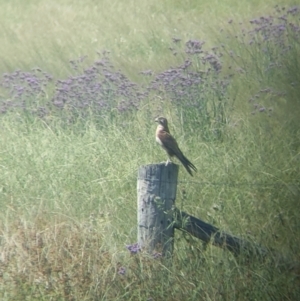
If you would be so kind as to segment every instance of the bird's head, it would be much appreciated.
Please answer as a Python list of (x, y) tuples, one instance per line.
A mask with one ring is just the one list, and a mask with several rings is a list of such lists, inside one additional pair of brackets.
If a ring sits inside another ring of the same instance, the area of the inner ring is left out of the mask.
[(166, 128), (168, 128), (168, 122), (166, 118), (162, 117), (158, 117), (155, 119), (155, 123), (156, 122)]

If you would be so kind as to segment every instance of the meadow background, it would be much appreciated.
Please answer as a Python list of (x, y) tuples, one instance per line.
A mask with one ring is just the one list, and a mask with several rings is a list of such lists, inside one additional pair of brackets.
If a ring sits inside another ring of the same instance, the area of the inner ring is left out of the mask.
[[(299, 120), (300, 70), (300, 10), (295, 1), (195, 1), (156, 1), (92, 1), (0, 0), (0, 7), (0, 113), (0, 300), (299, 300), (300, 242), (299, 202), (300, 132)], [(180, 165), (177, 206), (225, 231), (262, 245), (270, 251), (267, 259), (238, 257), (210, 245), (205, 245), (186, 234), (176, 231), (174, 259), (171, 266), (162, 259), (141, 253), (133, 254), (126, 248), (137, 241), (136, 208), (137, 170), (139, 166), (165, 160), (165, 153), (154, 143), (155, 117), (165, 115), (170, 121), (170, 129), (187, 157), (197, 166), (198, 171), (192, 179)]]

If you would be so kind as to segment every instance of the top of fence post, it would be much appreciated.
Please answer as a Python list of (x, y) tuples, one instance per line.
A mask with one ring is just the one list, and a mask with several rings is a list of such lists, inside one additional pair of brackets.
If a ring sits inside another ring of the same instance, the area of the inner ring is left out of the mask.
[(166, 255), (167, 253), (172, 254), (173, 248), (174, 227), (173, 212), (172, 210), (175, 203), (177, 187), (178, 169), (178, 164), (170, 163), (166, 166), (164, 162), (159, 164), (154, 164), (141, 166), (138, 171), (137, 191), (138, 195), (137, 201), (138, 209), (138, 243), (140, 247), (150, 254), (159, 253)]

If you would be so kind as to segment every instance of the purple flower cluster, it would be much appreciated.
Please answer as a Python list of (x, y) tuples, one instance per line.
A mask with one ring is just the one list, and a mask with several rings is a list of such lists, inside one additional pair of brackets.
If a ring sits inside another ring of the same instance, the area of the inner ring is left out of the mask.
[[(130, 253), (134, 255), (140, 252), (141, 250), (141, 248), (138, 243), (135, 243), (131, 245), (127, 245), (126, 247), (130, 252)], [(156, 259), (160, 258), (162, 257), (162, 253), (158, 252), (154, 252), (152, 255), (153, 258)]]
[(126, 247), (130, 252), (132, 254), (136, 254), (141, 251), (141, 247), (137, 244), (139, 243), (135, 243), (131, 245), (127, 245)]
[(87, 110), (91, 110), (95, 113), (103, 113), (108, 110), (117, 109), (120, 113), (130, 110), (137, 109), (141, 100), (146, 96), (145, 92), (137, 84), (132, 82), (120, 71), (115, 69), (110, 60), (107, 52), (103, 52), (102, 57), (90, 66), (85, 68), (84, 63), (85, 57), (70, 61), (71, 67), (74, 71), (74, 75), (70, 76), (65, 79), (60, 79), (54, 80), (52, 76), (38, 68), (31, 70), (31, 72), (25, 72), (18, 70), (9, 74), (7, 73), (3, 74), (0, 84), (6, 95), (5, 99), (0, 99), (0, 112), (4, 113), (12, 109), (19, 108), (33, 113), (37, 113), (42, 117), (57, 110), (62, 111), (67, 111), (69, 115), (73, 113), (77, 116), (83, 116)]
[(257, 93), (248, 100), (248, 102), (253, 104), (253, 110), (250, 114), (255, 115), (257, 113), (267, 113), (268, 117), (272, 116), (273, 111), (273, 107), (271, 106), (268, 107), (257, 102), (261, 99), (267, 98), (271, 99), (271, 103), (272, 101), (273, 103), (276, 98), (280, 98), (286, 96), (286, 92), (281, 92), (274, 89), (267, 87), (269, 88), (264, 88), (260, 89)]
[(86, 68), (79, 72), (81, 66), (84, 60), (84, 57), (77, 60), (70, 61), (72, 68), (79, 74), (70, 77), (65, 80), (57, 80), (56, 85), (55, 93), (52, 99), (52, 102), (54, 106), (61, 109), (66, 107), (78, 110), (91, 109), (95, 112), (102, 112), (108, 109), (116, 108), (121, 112), (132, 109), (137, 109), (140, 101), (144, 97), (143, 93), (138, 85), (132, 82), (120, 71), (116, 71), (105, 51), (103, 57), (99, 60), (95, 61), (90, 67)]
[[(202, 47), (205, 43), (205, 41), (194, 40), (190, 40), (186, 42), (186, 48), (185, 52), (189, 54), (197, 54), (203, 53)], [(178, 42), (177, 41), (173, 39), (174, 42)]]
[[(180, 65), (169, 69), (156, 75), (154, 79), (150, 84), (147, 91), (156, 91), (165, 93), (166, 91), (171, 100), (182, 104), (184, 99), (185, 104), (198, 107), (199, 103), (199, 97), (211, 88), (213, 89), (218, 87), (220, 93), (224, 95), (228, 82), (222, 81), (221, 87), (217, 84), (221, 82), (219, 79), (222, 68), (222, 64), (220, 59), (222, 55), (219, 51), (217, 47), (215, 47), (209, 52), (201, 49), (205, 42), (196, 40), (188, 40), (185, 45), (186, 46), (185, 51), (182, 55), (186, 57), (185, 61)], [(178, 39), (173, 38), (174, 43), (178, 44)], [(171, 47), (171, 51), (175, 51), (175, 47)], [(176, 55), (180, 51), (179, 45)]]
[(298, 89), (296, 84), (300, 79), (298, 71), (300, 67), (298, 57), (300, 42), (300, 26), (299, 22), (300, 8), (296, 6), (288, 9), (284, 7), (275, 6), (275, 11), (272, 15), (264, 16), (250, 20), (250, 30), (243, 29), (241, 34), (237, 36), (241, 48), (247, 49), (247, 52), (250, 56), (252, 64), (250, 66), (245, 58), (238, 56), (229, 50), (228, 52), (234, 62), (238, 65), (237, 69), (242, 70), (246, 78), (247, 74), (251, 74), (251, 78), (255, 77), (256, 82), (260, 84), (260, 90), (250, 97), (249, 102), (253, 104), (254, 109), (251, 114), (264, 113), (271, 117), (277, 99), (284, 97), (288, 97), (287, 92), (291, 88)]
[[(280, 67), (279, 63), (281, 58), (286, 54), (290, 54), (291, 50), (297, 45), (299, 46), (300, 36), (300, 27), (299, 23), (300, 7), (295, 6), (289, 9), (282, 7), (276, 6), (275, 11), (272, 15), (264, 16), (250, 20), (251, 29), (247, 31), (244, 28), (240, 30), (243, 34), (234, 36), (241, 39), (243, 45), (251, 52), (254, 49), (259, 50), (260, 54), (265, 56), (267, 58), (259, 63), (267, 63), (268, 65), (267, 71), (273, 68)], [(234, 57), (233, 52), (231, 52), (231, 56)], [(247, 47), (251, 44), (251, 48)]]
[(118, 274), (124, 276), (126, 273), (126, 268), (122, 266), (123, 267), (119, 267), (118, 272)]
[(253, 44), (264, 45), (264, 51), (270, 51), (272, 45), (272, 51), (279, 51), (280, 54), (284, 53), (290, 50), (291, 47), (290, 42), (290, 38), (294, 41), (299, 41), (300, 35), (300, 26), (292, 21), (295, 17), (299, 16), (300, 12), (300, 7), (294, 7), (287, 10), (283, 7), (283, 8), (276, 7), (276, 14), (271, 16), (261, 16), (260, 18), (251, 20), (250, 21), (253, 27), (249, 33), (250, 40), (249, 43), (251, 45)]
[(38, 68), (36, 68), (31, 70), (31, 72), (26, 72), (18, 70), (9, 74), (5, 72), (2, 76), (3, 78), (0, 84), (2, 88), (8, 92), (9, 98), (0, 100), (0, 112), (4, 113), (11, 109), (20, 108), (24, 110), (28, 108), (28, 103), (30, 103), (32, 107), (36, 108), (40, 112), (44, 111), (46, 114), (46, 109), (42, 106), (38, 106), (38, 98), (43, 98), (46, 94), (48, 84), (52, 82), (53, 78), (52, 76)]
[[(67, 116), (73, 118), (85, 116), (90, 112), (100, 115), (113, 111), (121, 113), (139, 109), (142, 100), (153, 94), (168, 98), (183, 116), (184, 120), (193, 123), (197, 123), (201, 129), (208, 129), (214, 133), (220, 133), (224, 124), (226, 124), (229, 98), (228, 93), (228, 88), (234, 75), (247, 76), (249, 69), (246, 63), (237, 63), (243, 59), (236, 54), (238, 48), (231, 49), (223, 44), (219, 47), (214, 47), (209, 50), (204, 49), (205, 41), (192, 39), (183, 44), (180, 38), (174, 36), (171, 51), (172, 55), (180, 55), (183, 59), (179, 65), (156, 74), (151, 69), (140, 72), (141, 76), (149, 78), (148, 84), (144, 86), (131, 81), (111, 63), (108, 52), (98, 53), (100, 58), (88, 66), (85, 57), (70, 61), (73, 74), (63, 79), (55, 79), (50, 75), (38, 68), (26, 72), (18, 70), (9, 74), (5, 73), (0, 80), (0, 113), (4, 113), (10, 110), (20, 109), (43, 117), (49, 114), (62, 113), (67, 112)], [(298, 22), (300, 11), (299, 6), (288, 9), (277, 7), (274, 15), (257, 18), (250, 21), (251, 30), (242, 29), (240, 35), (234, 32), (235, 37), (241, 37), (242, 47), (247, 47), (247, 52), (251, 54), (262, 75), (272, 72), (290, 61), (289, 55), (295, 49), (295, 45), (299, 46), (300, 28)], [(224, 69), (225, 52), (228, 52), (225, 60), (235, 62), (237, 68), (232, 68), (229, 72)], [(268, 107), (258, 104), (254, 111), (263, 112), (270, 112)], [(230, 19), (229, 26), (235, 26), (235, 22)], [(291, 86), (295, 85), (296, 79), (292, 79)], [(256, 53), (261, 57), (254, 57), (252, 53)]]
[(196, 121), (201, 129), (211, 129), (211, 134), (204, 130), (202, 137), (205, 139), (218, 138), (222, 128), (226, 122), (225, 113), (228, 97), (227, 93), (228, 87), (231, 81), (231, 75), (224, 75), (222, 72), (223, 64), (222, 59), (223, 55), (222, 50), (218, 47), (214, 47), (208, 51), (203, 49), (204, 41), (196, 40), (190, 40), (185, 43), (184, 47), (181, 47), (179, 39), (173, 38), (174, 46), (169, 49), (178, 56), (179, 52), (184, 59), (182, 64), (168, 69), (156, 75), (148, 87), (148, 92), (165, 95), (179, 108), (187, 126), (189, 122), (194, 123)]
[[(10, 74), (4, 74), (1, 84), (8, 96), (6, 100), (0, 100), (0, 107), (2, 113), (14, 107), (19, 107), (31, 112), (38, 112), (42, 117), (50, 113), (67, 111), (68, 115), (82, 116), (91, 111), (97, 114), (102, 114), (115, 108), (119, 113), (138, 109), (141, 101), (151, 93), (162, 93), (173, 101), (175, 105), (179, 105), (189, 110), (207, 114), (206, 106), (208, 98), (212, 101), (212, 94), (216, 94), (223, 99), (229, 80), (220, 78), (219, 74), (222, 68), (221, 56), (216, 47), (210, 52), (202, 50), (205, 41), (190, 40), (185, 43), (183, 53), (186, 57), (183, 64), (155, 75), (153, 71), (149, 70), (140, 72), (141, 75), (150, 77), (150, 84), (145, 87), (132, 82), (120, 71), (115, 69), (110, 60), (107, 52), (103, 52), (98, 60), (88, 67), (84, 67), (86, 57), (82, 57), (76, 60), (71, 60), (70, 64), (74, 74), (64, 79), (53, 80), (53, 77), (39, 69), (35, 69), (30, 72), (17, 71)], [(174, 38), (174, 44), (180, 49), (180, 39)]]

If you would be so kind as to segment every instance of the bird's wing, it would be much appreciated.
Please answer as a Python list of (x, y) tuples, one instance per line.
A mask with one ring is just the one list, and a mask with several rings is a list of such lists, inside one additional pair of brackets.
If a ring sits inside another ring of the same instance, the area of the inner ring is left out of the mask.
[(181, 156), (182, 154), (174, 137), (165, 131), (160, 131), (157, 135), (158, 139), (160, 140), (162, 145), (166, 150), (170, 156)]

